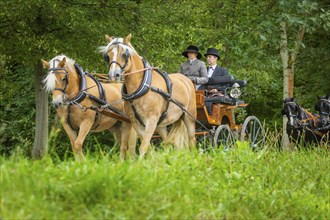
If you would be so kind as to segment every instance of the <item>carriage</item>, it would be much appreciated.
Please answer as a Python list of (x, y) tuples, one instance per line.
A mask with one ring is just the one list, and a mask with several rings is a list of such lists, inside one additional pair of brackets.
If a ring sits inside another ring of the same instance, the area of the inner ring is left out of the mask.
[[(207, 144), (212, 143), (212, 146), (217, 147), (221, 146), (225, 149), (229, 149), (235, 145), (236, 140), (247, 141), (250, 147), (255, 150), (262, 148), (265, 144), (265, 136), (262, 124), (256, 116), (249, 116), (244, 120), (243, 124), (237, 124), (236, 119), (237, 112), (235, 110), (239, 108), (245, 108), (248, 104), (239, 98), (242, 87), (246, 87), (246, 81), (242, 80), (233, 80), (233, 77), (228, 79), (224, 79), (220, 84), (220, 85), (226, 93), (221, 96), (208, 98), (206, 90), (197, 90), (196, 93), (197, 114), (196, 125), (196, 136), (198, 141), (206, 141)], [(208, 111), (206, 105), (211, 105), (211, 112)]]
[[(181, 74), (168, 74), (152, 66), (142, 57), (138, 54), (130, 42), (131, 34), (125, 38), (118, 38), (106, 36), (107, 46), (100, 48), (109, 70), (108, 78), (112, 81), (122, 78), (122, 83), (102, 83), (89, 73), (83, 73), (82, 68), (71, 59), (64, 56), (57, 56), (49, 62), (42, 60), (44, 67), (48, 68), (49, 72), (45, 80), (47, 90), (53, 93), (53, 102), (57, 107), (57, 112), (60, 116), (65, 130), (69, 137), (73, 151), (79, 160), (83, 160), (82, 146), (86, 135), (91, 131), (101, 131), (107, 129), (113, 133), (116, 140), (120, 145), (120, 156), (124, 159), (127, 153), (135, 153), (136, 142), (130, 140), (140, 138), (139, 154), (141, 158), (145, 155), (155, 134), (162, 139), (163, 143), (170, 143), (177, 147), (182, 146), (194, 147), (196, 140), (210, 140), (215, 147), (223, 146), (227, 149), (233, 146), (236, 140), (248, 141), (251, 147), (255, 149), (262, 147), (265, 142), (264, 132), (260, 121), (254, 116), (248, 116), (242, 125), (236, 124), (235, 117), (235, 109), (248, 106), (243, 101), (238, 99), (240, 91), (238, 87), (246, 85), (239, 81), (229, 81), (223, 82), (229, 92), (220, 98), (206, 98), (204, 91), (195, 91), (195, 86), (187, 77)], [(211, 104), (213, 110), (209, 113), (206, 108), (207, 103)], [(110, 117), (102, 117), (103, 114)], [(121, 93), (120, 98), (117, 93)]]

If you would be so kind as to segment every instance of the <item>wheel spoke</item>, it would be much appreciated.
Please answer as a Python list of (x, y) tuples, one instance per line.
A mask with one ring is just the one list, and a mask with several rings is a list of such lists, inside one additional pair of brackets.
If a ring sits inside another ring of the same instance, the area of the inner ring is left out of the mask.
[(214, 143), (215, 147), (222, 147), (226, 150), (234, 146), (234, 142), (235, 143), (233, 134), (229, 127), (226, 125), (220, 125), (217, 129), (214, 136)]
[(241, 141), (247, 140), (248, 141), (250, 146), (254, 148), (264, 147), (264, 134), (261, 123), (260, 122), (255, 116), (249, 116), (244, 122), (242, 126), (242, 128), (240, 138)]

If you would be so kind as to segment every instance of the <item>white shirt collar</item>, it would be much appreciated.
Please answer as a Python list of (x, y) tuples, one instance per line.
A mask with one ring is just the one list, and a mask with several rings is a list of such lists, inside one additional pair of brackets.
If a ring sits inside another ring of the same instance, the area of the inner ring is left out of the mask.
[(190, 61), (190, 64), (196, 60), (196, 58), (188, 61)]
[(212, 68), (214, 71), (217, 65), (214, 65), (209, 67)]

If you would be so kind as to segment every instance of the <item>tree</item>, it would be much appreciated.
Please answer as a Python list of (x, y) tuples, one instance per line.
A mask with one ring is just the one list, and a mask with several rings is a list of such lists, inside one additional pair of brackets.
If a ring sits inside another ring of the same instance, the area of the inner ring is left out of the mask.
[[(280, 53), (282, 61), (283, 71), (283, 99), (294, 97), (294, 80), (295, 66), (299, 52), (300, 47), (301, 47), (306, 27), (309, 28), (309, 21), (310, 17), (307, 20), (307, 16), (316, 16), (314, 11), (318, 7), (314, 2), (304, 1), (298, 4), (295, 8), (289, 7), (292, 4), (282, 1), (284, 2), (280, 2), (280, 6), (283, 7), (282, 16), (282, 20), (280, 23), (281, 38), (280, 47)], [(287, 150), (289, 150), (289, 140), (286, 131), (287, 118), (283, 115), (283, 134), (282, 147)], [(290, 49), (289, 44), (287, 31), (288, 27), (288, 23), (293, 29), (296, 28), (299, 30), (292, 32), (297, 34), (295, 38), (291, 37), (293, 45)], [(288, 8), (291, 8), (290, 12), (287, 11)]]
[[(2, 69), (9, 69), (8, 74), (18, 74), (13, 67), (22, 67), (26, 69), (24, 80), (28, 83), (34, 84), (35, 92), (35, 124), (29, 123), (31, 127), (35, 126), (35, 135), (32, 153), (33, 158), (37, 159), (47, 153), (48, 121), (48, 96), (43, 89), (42, 80), (44, 76), (40, 61), (41, 57), (45, 59), (63, 53), (67, 54), (74, 58), (78, 56), (83, 66), (88, 60), (95, 64), (90, 66), (91, 69), (97, 67), (96, 63), (101, 60), (101, 56), (97, 52), (97, 46), (99, 46), (99, 39), (103, 39), (104, 34), (111, 30), (108, 26), (109, 21), (115, 23), (117, 16), (122, 16), (124, 23), (129, 23), (122, 14), (124, 9), (129, 15), (125, 16), (131, 19), (129, 11), (134, 10), (135, 2), (114, 1), (107, 3), (102, 1), (98, 2), (89, 0), (83, 1), (74, 1), (36, 0), (26, 1), (14, 0), (9, 2), (0, 1), (0, 7), (2, 8), (1, 17), (1, 26), (3, 30), (0, 34), (1, 40), (0, 44), (1, 52), (1, 57), (5, 59)], [(30, 77), (32, 76), (31, 69), (34, 69), (34, 80)], [(112, 29), (124, 26), (119, 24)], [(7, 122), (3, 126), (10, 127)], [(80, 58), (83, 54), (87, 56), (84, 58)], [(16, 109), (18, 115), (21, 109)]]
[[(285, 22), (288, 45), (288, 61), (294, 50), (296, 38), (300, 25), (305, 30), (303, 43), (299, 44), (300, 50), (293, 63), (288, 62), (288, 66), (294, 70), (294, 95), (301, 99), (302, 104), (313, 106), (313, 101), (318, 93), (325, 93), (329, 91), (330, 49), (329, 37), (330, 17), (327, 0), (311, 1), (304, 0), (300, 2), (276, 0), (255, 1), (247, 0), (184, 0), (180, 1), (170, 0), (114, 0), (110, 1), (80, 0), (32, 0), (26, 1), (13, 0), (0, 2), (1, 11), (0, 54), (2, 59), (0, 77), (1, 88), (0, 93), (0, 152), (4, 143), (9, 148), (13, 145), (22, 145), (27, 148), (33, 138), (33, 131), (39, 134), (33, 127), (47, 116), (35, 118), (37, 110), (44, 109), (47, 113), (44, 96), (36, 95), (37, 99), (29, 98), (34, 95), (34, 87), (37, 94), (42, 86), (40, 82), (44, 75), (39, 65), (39, 59), (49, 59), (60, 54), (65, 54), (74, 59), (87, 71), (106, 72), (107, 68), (96, 48), (105, 44), (104, 35), (108, 34), (119, 37), (132, 33), (133, 37), (132, 43), (141, 55), (145, 57), (152, 65), (161, 67), (169, 73), (178, 71), (179, 66), (185, 59), (180, 53), (190, 44), (197, 45), (202, 53), (209, 47), (215, 47), (220, 50), (220, 64), (225, 67), (238, 79), (245, 79), (249, 82), (243, 94), (243, 100), (248, 103), (248, 114), (256, 115), (270, 127), (283, 121), (280, 112), (283, 95), (283, 69), (279, 55), (280, 45), (280, 23)], [(38, 125), (38, 129), (45, 131), (46, 127)], [(56, 146), (67, 140), (64, 136)], [(13, 123), (11, 119), (16, 117), (20, 119)], [(53, 115), (48, 116), (52, 124)], [(36, 103), (39, 107), (33, 107)]]

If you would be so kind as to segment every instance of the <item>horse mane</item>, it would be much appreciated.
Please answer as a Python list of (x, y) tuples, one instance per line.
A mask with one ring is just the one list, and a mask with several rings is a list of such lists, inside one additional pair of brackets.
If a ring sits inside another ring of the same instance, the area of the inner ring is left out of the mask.
[[(99, 47), (99, 51), (102, 55), (106, 55), (108, 52), (110, 50), (117, 45), (121, 46), (125, 51), (127, 49), (130, 55), (132, 55), (134, 53), (138, 54), (137, 53), (133, 46), (129, 43), (128, 45), (124, 44), (124, 39), (122, 38), (115, 38), (106, 46), (101, 46)], [(121, 44), (116, 44), (116, 43), (120, 43)]]
[[(71, 70), (69, 71), (74, 71), (74, 67), (75, 61), (65, 55), (58, 55), (50, 60), (49, 62), (50, 68), (56, 68), (56, 67), (60, 61), (62, 61), (65, 56), (66, 59), (66, 63), (65, 65)], [(54, 90), (55, 89), (55, 85), (57, 80), (56, 76), (53, 71), (49, 71), (43, 81), (44, 85), (44, 89), (48, 92), (50, 92)]]

